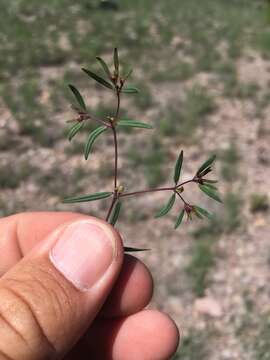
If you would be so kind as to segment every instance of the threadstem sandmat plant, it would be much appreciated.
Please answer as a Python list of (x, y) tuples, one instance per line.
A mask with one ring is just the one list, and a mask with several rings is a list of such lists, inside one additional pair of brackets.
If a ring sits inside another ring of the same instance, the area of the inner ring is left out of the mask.
[[(84, 147), (84, 156), (86, 160), (89, 158), (94, 144), (97, 138), (107, 131), (111, 131), (113, 137), (114, 151), (113, 188), (111, 192), (99, 192), (87, 195), (66, 198), (63, 203), (75, 203), (95, 201), (105, 199), (110, 199), (110, 204), (105, 219), (114, 227), (121, 211), (122, 202), (128, 197), (137, 196), (160, 191), (167, 192), (169, 196), (167, 203), (155, 214), (156, 219), (168, 214), (175, 204), (178, 199), (181, 203), (181, 209), (175, 223), (175, 229), (180, 226), (185, 216), (189, 219), (195, 216), (201, 219), (206, 218), (211, 219), (213, 215), (203, 208), (189, 203), (185, 200), (184, 193), (186, 186), (191, 183), (197, 184), (199, 189), (209, 197), (222, 203), (216, 187), (217, 180), (205, 177), (212, 171), (212, 166), (215, 160), (216, 156), (214, 155), (208, 158), (199, 168), (193, 177), (188, 180), (180, 182), (181, 171), (184, 158), (184, 154), (182, 150), (178, 157), (174, 168), (173, 185), (167, 187), (153, 188), (129, 192), (119, 183), (118, 174), (118, 131), (125, 127), (144, 129), (152, 129), (153, 127), (146, 123), (131, 119), (121, 118), (120, 113), (122, 96), (126, 94), (134, 94), (138, 93), (138, 89), (132, 86), (127, 85), (128, 80), (131, 75), (132, 70), (123, 75), (120, 65), (117, 47), (115, 47), (113, 57), (114, 68), (112, 72), (106, 62), (100, 57), (96, 57), (103, 71), (105, 76), (102, 77), (87, 69), (81, 68), (84, 73), (103, 87), (115, 94), (116, 104), (114, 116), (108, 116), (104, 118), (100, 118), (89, 112), (83, 97), (80, 92), (75, 86), (70, 84), (69, 87), (75, 98), (76, 102), (76, 106), (72, 106), (77, 115), (75, 119), (70, 121), (73, 123), (68, 132), (68, 138), (70, 142), (82, 129), (86, 127), (89, 121), (96, 122), (98, 126), (89, 134)], [(148, 250), (130, 247), (125, 247), (125, 252), (139, 251)]]

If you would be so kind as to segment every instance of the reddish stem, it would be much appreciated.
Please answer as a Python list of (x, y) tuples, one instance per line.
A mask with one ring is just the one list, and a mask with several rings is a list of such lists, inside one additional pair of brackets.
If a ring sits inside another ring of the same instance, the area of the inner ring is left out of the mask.
[(106, 216), (106, 221), (108, 221), (110, 217), (112, 211), (114, 207), (115, 203), (117, 199), (118, 198), (114, 195), (116, 194), (114, 194), (110, 207)]
[(107, 127), (112, 127), (110, 123), (98, 118), (94, 116), (89, 113), (87, 113), (88, 119), (91, 119), (104, 125)]
[(114, 125), (113, 124), (112, 129), (114, 140), (114, 148), (115, 154), (114, 175), (114, 190), (115, 192), (117, 188), (118, 172), (118, 146), (117, 135), (116, 130)]
[(152, 192), (165, 191), (171, 191), (175, 190), (175, 187), (165, 187), (163, 188), (159, 188), (149, 189), (138, 191), (127, 193), (120, 194), (120, 197), (124, 197), (128, 196), (139, 195)]
[(117, 106), (114, 118), (110, 123), (113, 134), (114, 144), (114, 195), (109, 209), (107, 213), (106, 220), (107, 222), (109, 219), (112, 211), (116, 201), (119, 195), (118, 196), (118, 191), (117, 187), (118, 183), (118, 145), (117, 134), (116, 130), (115, 125), (117, 122), (119, 116), (120, 106), (120, 97), (121, 89), (120, 89), (116, 86)]
[(180, 198), (184, 204), (184, 205), (188, 205), (188, 204), (182, 196), (177, 192), (176, 193)]
[(120, 194), (119, 197), (123, 197), (137, 195), (153, 192), (164, 191), (174, 191), (178, 188), (188, 183), (193, 182), (194, 182), (194, 179), (191, 179), (172, 187), (167, 187), (159, 188), (149, 189), (138, 191), (127, 193)]
[(153, 192), (166, 191), (174, 191), (180, 198), (184, 204), (187, 204), (184, 199), (177, 190), (180, 187), (192, 182), (197, 182), (195, 178), (193, 178), (171, 187), (164, 187), (160, 188), (148, 189), (127, 193), (119, 193), (118, 190), (118, 144), (116, 126), (119, 115), (120, 107), (120, 97), (121, 91), (123, 84), (119, 88), (115, 82), (115, 87), (117, 99), (117, 105), (115, 115), (114, 117), (107, 126), (111, 128), (113, 133), (114, 145), (114, 192), (112, 200), (106, 217), (106, 221), (108, 221), (113, 209), (116, 202), (119, 198), (124, 197), (139, 195)]

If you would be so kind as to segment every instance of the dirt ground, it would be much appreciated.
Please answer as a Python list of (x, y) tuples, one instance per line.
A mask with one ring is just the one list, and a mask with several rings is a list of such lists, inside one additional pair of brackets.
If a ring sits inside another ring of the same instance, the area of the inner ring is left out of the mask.
[[(180, 148), (184, 150), (183, 180), (190, 178), (209, 154), (218, 153), (214, 174), (219, 178), (219, 189), (225, 204), (215, 203), (191, 186), (185, 188), (185, 194), (193, 203), (201, 205), (216, 214), (216, 220), (207, 224), (207, 220), (184, 223), (177, 232), (173, 229), (179, 206), (161, 220), (154, 219), (154, 213), (166, 200), (166, 194), (156, 193), (127, 200), (117, 226), (126, 245), (151, 248), (152, 250), (138, 255), (151, 269), (155, 283), (155, 293), (150, 307), (158, 307), (171, 315), (178, 324), (183, 339), (175, 359), (188, 360), (270, 360), (270, 355), (270, 219), (269, 215), (270, 177), (270, 104), (269, 81), (270, 65), (269, 58), (248, 43), (238, 56), (231, 59), (227, 58), (229, 39), (223, 40), (216, 47), (221, 57), (217, 63), (213, 61), (215, 70), (196, 67), (196, 71), (188, 75), (189, 64), (195, 64), (198, 55), (191, 52), (188, 43), (195, 40), (174, 31), (163, 49), (161, 61), (149, 66), (146, 48), (140, 58), (138, 69), (134, 65), (134, 82), (143, 87), (138, 100), (127, 98), (123, 100), (123, 114), (155, 125), (155, 131), (134, 130), (119, 133), (119, 179), (129, 191), (169, 184)], [(79, 74), (79, 60), (70, 58), (63, 64), (44, 64), (38, 67), (38, 76), (33, 76), (33, 83), (24, 89), (26, 72), (20, 73), (16, 79), (3, 75), (0, 102), (0, 214), (4, 216), (20, 211), (79, 211), (104, 218), (108, 204), (107, 200), (93, 203), (69, 205), (61, 203), (63, 197), (111, 190), (113, 153), (112, 138), (109, 134), (99, 139), (88, 163), (83, 159), (82, 151), (87, 132), (79, 134), (71, 145), (65, 137), (66, 121), (74, 116), (65, 95), (61, 99), (62, 84), (73, 80), (81, 85), (90, 108), (101, 114), (115, 101), (109, 97), (104, 105), (104, 91), (90, 83), (89, 89)], [(166, 51), (176, 57), (169, 59), (172, 78), (163, 70), (167, 65), (164, 55)], [(75, 48), (63, 34), (60, 46), (65, 49)], [(161, 29), (150, 26), (147, 31), (155, 38)], [(185, 59), (184, 73), (172, 67)], [(86, 24), (77, 22), (78, 31), (84, 33)], [(139, 36), (131, 24), (128, 34)], [(110, 51), (104, 50), (104, 58), (110, 58)], [(32, 103), (32, 89), (37, 99)], [(126, 16), (118, 13), (118, 19)], [(128, 51), (121, 50), (124, 57)], [(128, 12), (126, 18), (133, 19)], [(45, 115), (40, 109), (47, 109)]]

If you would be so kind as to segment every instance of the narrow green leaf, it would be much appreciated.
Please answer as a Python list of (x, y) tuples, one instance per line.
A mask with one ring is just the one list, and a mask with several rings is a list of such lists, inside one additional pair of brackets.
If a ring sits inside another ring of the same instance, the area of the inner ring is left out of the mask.
[(114, 64), (117, 75), (119, 72), (119, 61), (118, 50), (116, 47), (114, 50)]
[(137, 252), (148, 251), (152, 249), (144, 248), (138, 248), (128, 247), (124, 247), (124, 251), (127, 252)]
[(197, 173), (198, 176), (202, 171), (208, 167), (215, 161), (216, 157), (216, 155), (213, 155), (205, 161), (198, 170)]
[(69, 129), (68, 134), (68, 140), (71, 141), (74, 136), (81, 130), (84, 125), (84, 123), (82, 122), (77, 122)]
[(124, 86), (121, 91), (124, 93), (131, 94), (139, 93), (139, 91), (136, 87), (130, 86)]
[(86, 110), (86, 106), (82, 96), (77, 88), (73, 85), (70, 84), (68, 85), (70, 89), (74, 95), (78, 103), (83, 110)]
[(208, 186), (204, 185), (199, 185), (200, 190), (206, 194), (206, 195), (219, 202), (222, 203), (222, 201), (219, 196), (217, 192), (209, 188)]
[(130, 69), (124, 77), (124, 81), (126, 81), (131, 75), (133, 71), (133, 69)]
[(96, 74), (92, 72), (91, 71), (84, 68), (81, 69), (88, 75), (88, 76), (92, 78), (99, 83), (104, 86), (110, 89), (113, 89), (113, 86), (108, 82), (107, 81)]
[(175, 225), (175, 229), (176, 229), (181, 225), (184, 215), (185, 211), (183, 210), (182, 210), (179, 215), (176, 221)]
[(210, 173), (212, 171), (212, 167), (210, 166), (204, 169), (204, 170), (200, 172), (200, 177), (203, 177)]
[(198, 213), (199, 213), (203, 216), (206, 217), (211, 220), (214, 218), (214, 215), (209, 212), (205, 209), (198, 206), (193, 205), (195, 206), (194, 207)]
[(218, 183), (218, 180), (208, 179), (203, 179), (203, 182), (206, 183), (213, 184), (214, 183)]
[(193, 212), (199, 219), (203, 219), (203, 217), (201, 213), (197, 211), (197, 210), (194, 206), (193, 208)]
[(138, 128), (153, 129), (153, 127), (151, 125), (141, 122), (133, 120), (127, 119), (122, 119), (117, 122), (117, 125), (121, 127), (131, 127)]
[(206, 186), (215, 191), (218, 191), (218, 188), (210, 183), (205, 183), (203, 180), (203, 185)]
[(96, 57), (96, 58), (100, 64), (103, 69), (105, 73), (108, 77), (109, 79), (111, 78), (111, 74), (109, 68), (105, 62), (101, 57)]
[(114, 207), (112, 215), (110, 220), (110, 224), (114, 226), (118, 219), (120, 212), (122, 204), (119, 200)]
[(175, 166), (174, 177), (175, 184), (177, 184), (179, 180), (182, 166), (183, 160), (183, 149), (180, 153)]
[(105, 126), (101, 126), (97, 128), (92, 132), (90, 134), (85, 145), (84, 152), (85, 159), (87, 160), (91, 151), (92, 147), (94, 143), (94, 142), (98, 136), (102, 133), (107, 130), (107, 127)]
[(170, 198), (166, 205), (159, 210), (155, 216), (155, 218), (158, 218), (163, 216), (167, 214), (172, 208), (174, 204), (176, 195), (174, 193)]
[(73, 197), (67, 198), (62, 201), (65, 203), (76, 203), (93, 201), (103, 199), (110, 197), (113, 193), (111, 192), (100, 192), (94, 194), (75, 197)]

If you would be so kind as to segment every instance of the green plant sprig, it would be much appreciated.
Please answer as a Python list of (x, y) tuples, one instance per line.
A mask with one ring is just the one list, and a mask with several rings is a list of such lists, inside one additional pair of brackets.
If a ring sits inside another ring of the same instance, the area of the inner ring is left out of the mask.
[[(217, 180), (209, 179), (205, 177), (211, 172), (216, 156), (212, 155), (201, 165), (195, 174), (191, 179), (180, 182), (180, 178), (184, 159), (183, 149), (180, 153), (175, 164), (173, 177), (174, 185), (169, 187), (153, 188), (129, 192), (124, 189), (123, 185), (119, 184), (118, 173), (118, 130), (125, 127), (144, 129), (152, 129), (153, 127), (146, 123), (131, 119), (120, 119), (121, 99), (123, 94), (134, 94), (138, 93), (138, 89), (133, 86), (127, 86), (126, 83), (132, 73), (132, 69), (124, 76), (120, 70), (120, 64), (118, 51), (115, 47), (113, 57), (113, 63), (114, 67), (112, 72), (104, 60), (100, 57), (96, 58), (105, 74), (105, 78), (98, 75), (87, 69), (81, 68), (88, 76), (104, 87), (115, 93), (116, 101), (116, 108), (113, 116), (108, 116), (104, 119), (98, 118), (89, 112), (82, 95), (75, 86), (70, 84), (69, 87), (73, 94), (77, 103), (73, 108), (77, 114), (76, 118), (72, 120), (73, 124), (68, 132), (68, 138), (70, 141), (84, 128), (86, 121), (93, 120), (101, 125), (90, 133), (85, 144), (84, 153), (85, 159), (87, 160), (91, 152), (96, 139), (103, 133), (110, 130), (113, 136), (114, 152), (113, 189), (111, 192), (100, 192), (93, 194), (66, 198), (63, 203), (73, 203), (93, 201), (111, 198), (111, 202), (105, 218), (114, 227), (120, 215), (122, 204), (122, 200), (127, 197), (143, 195), (150, 193), (163, 191), (172, 193), (171, 194), (166, 204), (156, 213), (155, 217), (158, 218), (164, 216), (169, 213), (175, 204), (177, 198), (182, 204), (180, 212), (175, 223), (175, 228), (178, 228), (181, 224), (185, 215), (190, 221), (194, 215), (199, 219), (206, 218), (210, 219), (214, 216), (203, 208), (196, 205), (189, 204), (183, 196), (185, 190), (185, 186), (191, 183), (195, 183), (202, 192), (209, 197), (219, 202), (222, 202), (216, 186)], [(143, 251), (148, 249), (141, 249), (129, 247), (124, 247), (125, 251)]]

